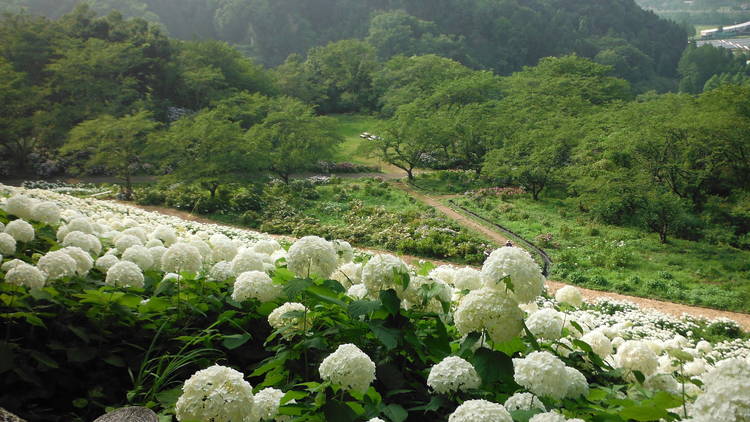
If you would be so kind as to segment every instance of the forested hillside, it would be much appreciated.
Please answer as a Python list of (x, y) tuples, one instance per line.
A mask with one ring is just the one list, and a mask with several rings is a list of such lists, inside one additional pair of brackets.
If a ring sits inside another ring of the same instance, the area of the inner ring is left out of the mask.
[(185, 40), (217, 39), (229, 42), (261, 63), (271, 67), (281, 64), (293, 53), (305, 55), (310, 48), (345, 39), (366, 39), (375, 47), (380, 58), (386, 59), (395, 54), (436, 54), (455, 59), (471, 68), (489, 69), (501, 74), (507, 74), (526, 65), (533, 65), (542, 57), (573, 53), (616, 67), (617, 75), (650, 88), (665, 89), (671, 87), (664, 78), (675, 78), (677, 62), (686, 44), (686, 34), (680, 27), (641, 9), (632, 0), (584, 1), (546, 0), (523, 1), (511, 0), (476, 1), (470, 0), (412, 1), (394, 0), (326, 0), (322, 1), (284, 0), (271, 2), (258, 0), (1, 0), (0, 7), (13, 12), (25, 10), (29, 13), (56, 18), (71, 11), (77, 3), (86, 3), (100, 15), (116, 10), (128, 17), (137, 17), (160, 24), (170, 36)]

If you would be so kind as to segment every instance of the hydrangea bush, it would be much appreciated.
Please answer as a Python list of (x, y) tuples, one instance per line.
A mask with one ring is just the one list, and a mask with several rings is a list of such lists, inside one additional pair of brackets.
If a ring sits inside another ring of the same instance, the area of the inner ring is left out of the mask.
[(549, 298), (538, 265), (521, 249), (504, 246), (491, 254), (481, 270), (424, 264), (413, 268), (396, 256), (355, 252), (348, 244), (311, 236), (295, 241), (233, 228), (185, 221), (108, 202), (78, 198), (43, 190), (0, 187), (0, 260), (0, 315), (6, 328), (0, 347), (0, 405), (32, 420), (92, 420), (110, 406), (141, 405), (155, 409), (165, 421), (392, 421), (421, 420), (478, 422), (636, 420), (750, 421), (750, 392), (745, 385), (750, 374), (750, 343), (732, 320), (711, 321), (691, 316), (675, 318), (616, 301), (583, 302), (579, 291), (568, 288)]

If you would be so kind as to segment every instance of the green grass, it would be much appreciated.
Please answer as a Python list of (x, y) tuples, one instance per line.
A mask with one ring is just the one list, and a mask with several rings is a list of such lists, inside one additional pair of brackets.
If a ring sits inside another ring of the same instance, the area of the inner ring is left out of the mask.
[[(482, 203), (472, 199), (463, 198), (458, 200), (461, 205), (488, 219), (504, 226), (542, 247), (554, 260), (551, 278), (601, 290), (609, 290), (638, 296), (651, 297), (701, 306), (746, 312), (750, 312), (750, 252), (724, 246), (685, 240), (671, 237), (668, 244), (660, 244), (657, 235), (635, 228), (621, 227), (593, 222), (588, 216), (574, 209), (562, 200), (544, 198), (538, 201), (523, 197), (509, 200), (491, 198)], [(538, 236), (551, 234), (551, 240), (547, 243)]]
[(374, 166), (379, 166), (380, 162), (375, 158), (366, 156), (361, 147), (364, 140), (358, 136), (363, 132), (372, 132), (379, 121), (376, 117), (358, 114), (330, 115), (337, 123), (337, 133), (343, 137), (344, 141), (340, 146), (334, 158), (336, 161), (353, 163)]
[(442, 170), (440, 171), (429, 172), (418, 174), (415, 178), (413, 184), (423, 191), (433, 194), (456, 194), (463, 193), (483, 187), (487, 187), (487, 184), (482, 181), (477, 179), (474, 172), (470, 171), (450, 171)]

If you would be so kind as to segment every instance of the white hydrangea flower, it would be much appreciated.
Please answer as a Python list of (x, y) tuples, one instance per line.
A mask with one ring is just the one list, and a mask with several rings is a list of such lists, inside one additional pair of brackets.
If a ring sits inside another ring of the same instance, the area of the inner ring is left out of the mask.
[(134, 245), (125, 250), (122, 255), (121, 260), (126, 261), (130, 261), (134, 263), (140, 267), (144, 271), (150, 270), (153, 266), (154, 261), (152, 256), (150, 250), (144, 246)]
[(256, 418), (265, 421), (269, 421), (276, 417), (278, 413), (281, 399), (284, 395), (284, 391), (274, 388), (266, 388), (261, 390), (254, 395), (254, 404), (253, 411)]
[(528, 392), (518, 392), (508, 398), (504, 404), (504, 407), (510, 412), (521, 410), (531, 410), (538, 409), (546, 413), (546, 408), (539, 398)]
[(233, 277), (235, 275), (233, 271), (231, 262), (225, 261), (220, 261), (215, 264), (212, 267), (209, 271), (209, 279), (213, 281), (217, 281), (221, 282)]
[(612, 344), (610, 340), (607, 336), (603, 334), (601, 330), (594, 330), (584, 334), (581, 338), (581, 340), (589, 345), (596, 354), (602, 358), (606, 358), (608, 356), (612, 353)]
[(503, 405), (480, 399), (476, 400), (468, 400), (459, 405), (449, 417), (448, 422), (513, 422), (513, 419)]
[(256, 242), (253, 246), (253, 251), (257, 253), (272, 255), (278, 251), (283, 250), (280, 244), (276, 240), (272, 239), (266, 239)]
[(433, 279), (437, 279), (442, 281), (450, 285), (454, 285), (456, 277), (456, 268), (451, 265), (441, 265), (429, 271), (428, 276)]
[(465, 335), (474, 332), (481, 332), (486, 329), (492, 341), (501, 342), (511, 340), (522, 332), (523, 313), (518, 306), (517, 301), (502, 291), (485, 288), (481, 289), (472, 291), (462, 299), (454, 313), (454, 319), (455, 325), (461, 335)]
[(362, 265), (358, 263), (349, 262), (340, 266), (331, 276), (332, 279), (338, 281), (343, 287), (348, 288), (352, 285), (361, 283)]
[(32, 198), (21, 194), (16, 194), (6, 199), (5, 210), (7, 213), (23, 219), (31, 219), (32, 215), (32, 211), (36, 201)]
[(465, 391), (478, 388), (481, 384), (481, 380), (472, 364), (462, 358), (454, 356), (449, 356), (431, 368), (426, 384), (439, 394), (445, 394), (457, 391)]
[(315, 236), (305, 236), (294, 243), (289, 249), (287, 255), (287, 267), (299, 277), (303, 278), (314, 274), (324, 278), (329, 278), (338, 266), (338, 257), (335, 249), (331, 243), (322, 238)]
[(162, 241), (158, 239), (152, 238), (153, 239), (149, 239), (144, 246), (148, 248), (157, 247), (163, 247), (164, 245)]
[(354, 284), (348, 288), (346, 295), (350, 297), (359, 300), (366, 298), (368, 292), (364, 284)]
[(127, 287), (142, 288), (144, 285), (144, 277), (140, 267), (134, 263), (129, 261), (120, 261), (108, 269), (105, 281), (107, 285), (119, 287)]
[(693, 377), (699, 376), (708, 370), (709, 366), (705, 360), (701, 358), (702, 359), (695, 359), (691, 361), (684, 364), (683, 368), (685, 375)]
[(16, 249), (16, 239), (8, 233), (0, 233), (0, 254), (5, 255), (11, 255), (15, 253)]
[(34, 205), (31, 211), (31, 220), (37, 221), (51, 225), (55, 225), (59, 223), (61, 218), (61, 211), (56, 203), (49, 201), (43, 201), (45, 202), (40, 202)]
[(268, 316), (268, 322), (274, 329), (282, 331), (282, 335), (285, 339), (289, 339), (293, 337), (297, 334), (306, 329), (305, 325), (309, 328), (310, 324), (309, 320), (306, 322), (304, 317), (297, 315), (290, 315), (290, 313), (303, 313), (307, 312), (307, 308), (303, 304), (295, 302), (287, 302), (273, 310)]
[(198, 249), (194, 246), (190, 244), (179, 242), (171, 245), (164, 253), (161, 260), (161, 267), (162, 271), (179, 273), (181, 272), (198, 273), (201, 268), (203, 259)]
[(581, 372), (574, 368), (570, 367), (565, 368), (567, 374), (568, 388), (566, 393), (566, 397), (571, 398), (575, 398), (588, 395), (589, 389), (589, 385), (587, 380)]
[(712, 352), (713, 348), (711, 344), (708, 341), (702, 340), (698, 342), (696, 346), (696, 350), (700, 353), (704, 355), (706, 355)]
[(83, 276), (87, 274), (93, 267), (94, 261), (90, 254), (82, 249), (74, 246), (70, 246), (59, 250), (65, 253), (72, 257), (76, 262), (76, 272), (79, 276)]
[(644, 382), (644, 387), (653, 391), (664, 391), (672, 394), (679, 395), (681, 394), (681, 386), (671, 374), (662, 374), (656, 373), (646, 378)]
[(10, 284), (17, 285), (23, 285), (30, 289), (41, 288), (44, 286), (47, 276), (44, 272), (33, 266), (26, 263), (22, 263), (12, 267), (5, 275), (5, 281)]
[(240, 274), (249, 271), (264, 271), (262, 256), (250, 249), (241, 249), (232, 260), (232, 269), (235, 274)]
[(115, 239), (114, 245), (117, 250), (121, 253), (133, 246), (138, 245), (142, 247), (143, 243), (138, 237), (132, 235), (124, 234), (119, 234)]
[(93, 225), (91, 221), (88, 217), (78, 216), (72, 218), (65, 227), (68, 232), (79, 231), (88, 234), (93, 234), (95, 233)]
[(8, 234), (13, 237), (16, 241), (25, 243), (33, 241), (35, 237), (35, 232), (33, 226), (27, 222), (21, 219), (17, 219), (10, 222), (5, 226), (4, 232)]
[(204, 261), (207, 263), (213, 263), (214, 260), (213, 255), (213, 251), (211, 247), (207, 243), (200, 239), (193, 237), (187, 243), (193, 246), (198, 249), (199, 253)]
[(259, 300), (261, 302), (270, 302), (280, 297), (283, 291), (283, 286), (279, 284), (274, 283), (272, 279), (264, 272), (256, 271), (249, 271), (243, 273), (238, 276), (234, 284), (234, 289), (232, 295), (232, 299), (238, 302), (242, 302), (252, 298)]
[(106, 273), (112, 266), (119, 262), (119, 260), (116, 255), (110, 254), (105, 254), (97, 259), (95, 262), (95, 267), (101, 271)]
[(341, 265), (352, 262), (354, 258), (354, 251), (350, 243), (343, 240), (333, 240), (331, 243), (335, 250), (338, 258), (338, 264)]
[(59, 250), (46, 253), (45, 255), (41, 257), (37, 263), (37, 267), (48, 275), (48, 280), (53, 281), (65, 277), (75, 275), (77, 268), (77, 263), (69, 254)]
[[(416, 276), (411, 278), (408, 288), (402, 294), (404, 306), (408, 309), (418, 309), (426, 312), (445, 313), (441, 302), (451, 302), (452, 291), (449, 285), (442, 281), (422, 276)], [(424, 289), (436, 290), (437, 294), (424, 304)]]
[(378, 297), (380, 291), (384, 290), (393, 289), (400, 294), (403, 290), (403, 286), (396, 282), (397, 274), (408, 274), (408, 266), (399, 258), (389, 254), (377, 254), (371, 258), (364, 266), (362, 270), (362, 282), (371, 296)]
[[(18, 265), (25, 264), (25, 262), (19, 259), (14, 259), (4, 263), (0, 266), (0, 270), (7, 272)], [(3, 256), (1, 254), (0, 257), (1, 257)], [(0, 260), (1, 261), (2, 261), (2, 257)]]
[(5, 224), (2, 222), (0, 222), (0, 231), (4, 230)]
[(553, 411), (548, 412), (536, 414), (528, 422), (566, 422), (566, 418), (562, 415)]
[(176, 416), (179, 421), (241, 422), (256, 422), (258, 419), (255, 413), (254, 397), (252, 391), (252, 387), (244, 378), (243, 374), (233, 369), (218, 364), (194, 373), (183, 385), (183, 391), (175, 406)]
[(168, 247), (177, 241), (178, 237), (174, 229), (168, 226), (164, 225), (159, 225), (150, 235), (153, 239), (157, 239), (163, 242), (164, 246)]
[(481, 273), (477, 270), (469, 267), (465, 267), (460, 269), (456, 271), (454, 279), (454, 287), (459, 290), (476, 290), (481, 288), (482, 284)]
[(368, 422), (387, 422), (382, 419), (375, 417), (376, 418), (372, 418), (367, 421)]
[(560, 399), (564, 398), (567, 393), (569, 385), (568, 373), (565, 364), (557, 357), (546, 351), (534, 351), (524, 358), (513, 358), (514, 372), (514, 378), (516, 382), (538, 396)]
[(219, 261), (231, 261), (237, 254), (238, 248), (236, 243), (225, 236), (221, 235), (224, 237), (213, 237), (209, 240), (212, 247), (212, 256), (214, 260)]
[(128, 235), (137, 237), (140, 240), (141, 244), (145, 244), (148, 240), (148, 236), (146, 231), (141, 227), (137, 226), (135, 227), (131, 227), (124, 230), (122, 232), (123, 235)]
[(527, 317), (526, 324), (531, 333), (538, 337), (549, 340), (555, 340), (561, 337), (562, 333), (564, 318), (564, 314), (561, 313), (552, 308), (543, 308)]
[(366, 392), (370, 384), (375, 380), (375, 365), (368, 355), (363, 352), (354, 344), (343, 344), (338, 347), (336, 351), (326, 357), (319, 366), (319, 372), (322, 379), (338, 385), (347, 390)]
[(528, 252), (520, 248), (514, 247), (501, 247), (491, 253), (484, 263), (481, 272), (483, 287), (499, 290), (506, 290), (506, 285), (502, 280), (509, 275), (513, 287), (513, 294), (519, 303), (526, 303), (532, 301), (541, 294), (545, 280), (540, 268)]
[(163, 246), (154, 246), (149, 248), (149, 253), (151, 254), (153, 262), (153, 268), (157, 270), (161, 270), (161, 266), (162, 258), (164, 254), (167, 250), (167, 248)]
[(95, 236), (78, 231), (72, 231), (65, 236), (62, 242), (62, 246), (73, 246), (78, 247), (94, 255), (98, 255), (101, 251), (101, 242)]
[(716, 367), (703, 376), (704, 388), (705, 392), (699, 395), (693, 405), (691, 416), (697, 421), (702, 422), (727, 421), (740, 422), (750, 422), (750, 389), (746, 386), (750, 376), (750, 364), (747, 360), (739, 359), (729, 359), (717, 363)]
[(656, 370), (658, 366), (658, 358), (646, 342), (635, 340), (627, 340), (618, 347), (616, 355), (614, 357), (615, 363), (617, 367), (633, 371), (639, 371), (646, 376), (653, 374)]
[(573, 286), (564, 286), (558, 290), (555, 294), (555, 300), (560, 303), (568, 304), (577, 308), (583, 304), (583, 298), (580, 290)]

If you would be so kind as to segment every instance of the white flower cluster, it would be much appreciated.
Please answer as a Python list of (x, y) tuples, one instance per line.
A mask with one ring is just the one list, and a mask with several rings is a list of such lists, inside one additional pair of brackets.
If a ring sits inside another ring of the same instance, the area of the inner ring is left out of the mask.
[(270, 302), (281, 296), (283, 289), (283, 285), (274, 283), (272, 279), (264, 272), (258, 271), (249, 271), (243, 273), (238, 276), (234, 284), (234, 289), (232, 295), (232, 299), (238, 302), (242, 302), (252, 298), (256, 299), (261, 302)]
[(518, 410), (533, 410), (538, 409), (546, 413), (546, 408), (539, 398), (528, 392), (519, 392), (509, 397), (504, 404), (504, 407), (510, 412)]
[(243, 422), (256, 422), (258, 418), (254, 411), (254, 398), (251, 385), (244, 378), (243, 374), (233, 369), (219, 365), (215, 365), (194, 373), (183, 385), (183, 392), (175, 406), (176, 416), (179, 421)]
[(312, 275), (317, 275), (323, 278), (329, 278), (331, 274), (335, 271), (339, 264), (337, 252), (332, 244), (324, 239), (316, 236), (306, 236), (296, 241), (289, 249), (287, 255), (287, 267), (299, 277), (303, 279)]
[(554, 340), (558, 339), (562, 336), (562, 332), (564, 320), (564, 314), (552, 308), (543, 308), (529, 315), (526, 321), (526, 325), (531, 333), (538, 337), (549, 340)]
[(492, 340), (498, 342), (508, 341), (514, 338), (521, 332), (523, 325), (523, 311), (518, 307), (518, 303), (504, 291), (486, 288), (472, 291), (461, 300), (453, 316), (456, 328), (462, 336), (474, 332), (481, 332), (485, 329)]
[(377, 298), (380, 291), (384, 290), (393, 289), (400, 294), (404, 291), (404, 287), (397, 282), (399, 275), (408, 275), (409, 271), (407, 265), (399, 258), (395, 256), (387, 254), (377, 254), (371, 258), (363, 267), (361, 276), (362, 282), (370, 296)]
[(336, 351), (326, 357), (319, 366), (319, 372), (322, 379), (341, 386), (345, 389), (362, 392), (366, 391), (375, 378), (375, 365), (368, 355), (363, 352), (354, 344), (343, 344), (338, 347)]
[(715, 368), (704, 375), (702, 379), (704, 383), (704, 393), (698, 396), (690, 411), (692, 417), (691, 421), (698, 422), (721, 421), (750, 422), (750, 390), (747, 384), (750, 379), (750, 361), (741, 359), (729, 359), (718, 363)]
[(555, 292), (555, 300), (561, 303), (567, 304), (576, 307), (580, 307), (583, 303), (583, 298), (580, 290), (573, 286), (564, 286)]
[(466, 401), (456, 408), (454, 412), (449, 417), (448, 422), (514, 422), (510, 414), (503, 405), (479, 399), (480, 400), (470, 400)]
[(542, 292), (545, 280), (540, 268), (528, 252), (520, 248), (507, 246), (494, 250), (485, 261), (481, 271), (483, 287), (503, 291), (508, 288), (503, 280), (508, 276), (513, 287), (513, 295), (519, 303), (527, 303), (536, 299)]
[(465, 391), (478, 388), (481, 384), (481, 380), (472, 364), (462, 358), (454, 356), (449, 356), (431, 368), (427, 381), (427, 385), (432, 388), (435, 392), (443, 394), (459, 391)]
[[(282, 335), (285, 339), (289, 339), (305, 329), (306, 320), (297, 314), (307, 312), (307, 308), (303, 304), (294, 302), (287, 302), (273, 310), (267, 317), (269, 324), (275, 329), (281, 331)], [(308, 329), (311, 323), (307, 320)]]
[(567, 397), (576, 397), (588, 393), (588, 384), (584, 376), (576, 369), (568, 367), (557, 357), (547, 351), (535, 351), (523, 358), (513, 358), (514, 372), (514, 378), (516, 382), (538, 396), (560, 399)]

